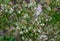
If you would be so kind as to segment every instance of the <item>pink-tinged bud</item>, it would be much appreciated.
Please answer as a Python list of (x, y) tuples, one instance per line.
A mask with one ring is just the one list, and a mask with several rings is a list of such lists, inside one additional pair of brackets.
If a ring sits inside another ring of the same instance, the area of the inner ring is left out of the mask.
[(38, 6), (36, 10), (36, 15), (37, 17), (40, 13), (41, 15), (42, 9), (42, 7), (39, 3)]

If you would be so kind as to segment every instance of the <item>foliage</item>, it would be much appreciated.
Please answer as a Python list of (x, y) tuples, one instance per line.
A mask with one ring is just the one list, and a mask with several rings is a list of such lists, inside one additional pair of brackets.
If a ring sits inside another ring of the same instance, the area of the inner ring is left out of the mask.
[[(46, 2), (41, 0), (39, 3), (37, 0), (35, 1), (30, 0), (30, 2), (26, 0), (27, 1), (23, 0), (25, 1), (21, 0), (3, 0), (5, 1), (1, 0), (0, 1), (0, 41), (60, 41), (60, 8), (59, 10), (60, 6), (60, 1), (58, 0), (51, 0), (50, 3), (51, 4), (45, 4)], [(38, 6), (38, 4), (42, 4), (42, 11), (40, 15), (38, 16), (34, 15), (36, 14), (36, 10)]]

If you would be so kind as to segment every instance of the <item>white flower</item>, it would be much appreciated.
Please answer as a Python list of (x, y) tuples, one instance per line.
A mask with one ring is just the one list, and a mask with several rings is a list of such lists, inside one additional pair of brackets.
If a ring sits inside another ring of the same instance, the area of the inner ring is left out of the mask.
[(5, 7), (8, 5), (4, 4)]
[(27, 12), (24, 16), (24, 18), (28, 17), (28, 16)]
[(32, 1), (28, 6), (29, 7), (31, 7), (33, 5)]
[(10, 13), (12, 13), (11, 9), (9, 12)]
[(60, 0), (55, 0), (58, 1)]
[(40, 39), (47, 40), (48, 38), (48, 36), (46, 35), (42, 35), (41, 34)]
[(6, 8), (5, 12), (9, 11), (7, 10)]
[(51, 11), (50, 10), (52, 9), (48, 6), (47, 5), (47, 10)]
[(52, 19), (52, 17), (50, 17), (49, 21), (53, 20)]
[(17, 27), (15, 28), (20, 30), (19, 25), (16, 23)]
[(36, 32), (36, 29), (33, 29), (33, 32)]
[(41, 28), (37, 30), (39, 31), (37, 32), (41, 33), (42, 32)]
[(55, 39), (51, 39), (51, 41), (55, 41)]
[(20, 28), (18, 26), (15, 28)]
[(43, 26), (46, 24), (42, 23), (39, 25)]
[(39, 20), (37, 19), (36, 17), (35, 21)]
[(2, 10), (4, 10), (4, 7), (1, 7)]
[(29, 41), (32, 41), (32, 39), (29, 39)]
[(48, 21), (48, 19), (45, 20)]
[(29, 30), (33, 29), (31, 28), (33, 27), (29, 27)]
[(13, 9), (11, 7), (9, 13), (12, 13), (13, 11)]
[(20, 31), (20, 34), (23, 34), (23, 31)]
[(14, 12), (10, 10), (9, 13), (10, 13)]
[(22, 36), (23, 41), (24, 39), (24, 37)]
[(27, 28), (26, 31), (27, 32), (28, 32)]
[(1, 4), (2, 8), (4, 5), (5, 4)]
[(20, 13), (20, 11), (17, 12)]
[(13, 8), (10, 8), (11, 11), (13, 11)]
[(33, 8), (36, 10), (36, 7)]

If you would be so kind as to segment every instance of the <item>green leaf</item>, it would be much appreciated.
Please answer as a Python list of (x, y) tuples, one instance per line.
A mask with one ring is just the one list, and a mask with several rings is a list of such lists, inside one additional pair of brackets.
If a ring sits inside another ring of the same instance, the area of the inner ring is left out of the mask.
[(8, 4), (10, 0), (5, 0), (5, 3)]
[(0, 5), (2, 2), (2, 0), (0, 0)]

